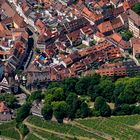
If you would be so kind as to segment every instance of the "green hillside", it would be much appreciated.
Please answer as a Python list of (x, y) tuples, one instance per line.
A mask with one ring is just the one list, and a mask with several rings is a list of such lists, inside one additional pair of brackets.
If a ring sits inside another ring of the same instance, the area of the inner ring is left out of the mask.
[(29, 116), (24, 122), (26, 124), (30, 131), (30, 133), (26, 136), (24, 138), (20, 137), (20, 133), (16, 130), (15, 126), (15, 122), (11, 122), (3, 124), (0, 125), (0, 132), (1, 136), (0, 137), (3, 137), (7, 139), (16, 140), (67, 140), (106, 140), (110, 139), (114, 140), (139, 140), (140, 136), (140, 115), (131, 115), (129, 116), (121, 116), (106, 118), (100, 117), (96, 117), (84, 119), (77, 119), (67, 124), (60, 124), (56, 122), (46, 121), (38, 117), (33, 116)]
[(81, 140), (98, 139), (96, 140), (104, 139), (129, 140), (127, 139), (135, 140), (139, 140), (140, 136), (140, 115), (133, 115), (129, 116), (121, 116), (106, 118), (98, 117), (83, 119), (78, 119), (69, 123), (70, 124), (59, 124), (55, 122), (46, 121), (40, 118), (32, 116), (29, 117), (25, 123), (29, 128), (32, 128), (33, 132), (39, 136), (52, 140), (54, 139), (58, 140), (69, 139), (77, 139)]

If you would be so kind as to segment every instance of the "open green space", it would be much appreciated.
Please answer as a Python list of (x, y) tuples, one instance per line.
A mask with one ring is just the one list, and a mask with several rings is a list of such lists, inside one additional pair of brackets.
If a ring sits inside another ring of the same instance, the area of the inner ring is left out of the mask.
[[(42, 138), (50, 140), (60, 140), (69, 139), (73, 140), (75, 138), (73, 137), (81, 139), (84, 138), (88, 140), (88, 139), (92, 139), (101, 140), (106, 139), (96, 135), (96, 131), (97, 133), (99, 132), (106, 135), (106, 136), (110, 136), (113, 138), (123, 140), (128, 140), (130, 139), (135, 140), (139, 140), (140, 136), (140, 115), (127, 115), (125, 116), (115, 116), (107, 118), (100, 117), (96, 117), (84, 119), (78, 119), (74, 121), (69, 124), (60, 124), (56, 122), (46, 121), (38, 117), (33, 116), (29, 116), (29, 117), (26, 122), (32, 125), (27, 127), (30, 127), (31, 129), (30, 133), (25, 137), (25, 140), (41, 140)], [(8, 139), (15, 140), (20, 140), (20, 136), (16, 129), (15, 128), (15, 122), (13, 121), (11, 122), (5, 123), (0, 125), (0, 136)], [(31, 126), (33, 125), (34, 127)]]
[(132, 8), (132, 10), (138, 14), (140, 17), (140, 2), (136, 3)]
[(12, 128), (16, 125), (15, 121), (13, 121), (9, 122), (0, 124), (0, 130), (4, 130), (8, 128)]
[(0, 138), (2, 136), (13, 139), (18, 140), (20, 139), (20, 135), (19, 134), (15, 128), (15, 123), (13, 120), (12, 122), (8, 122), (3, 124), (0, 124)]
[(33, 134), (34, 133), (30, 133), (26, 136), (25, 140), (42, 140), (40, 139)]
[(100, 118), (95, 118), (85, 119), (77, 120), (77, 122), (81, 124), (90, 128), (92, 128), (110, 135), (115, 138), (121, 139), (122, 140), (126, 140), (130, 139), (139, 140), (140, 136), (140, 129), (136, 129), (133, 127), (131, 126), (133, 126), (140, 123), (140, 116), (138, 115), (135, 115), (131, 116), (126, 116), (106, 118), (98, 117)]
[(43, 131), (37, 130), (33, 130), (34, 132), (42, 137), (47, 138), (47, 140), (63, 140), (65, 139), (61, 138), (60, 137), (50, 133)]
[(98, 139), (102, 139), (102, 138), (93, 133), (89, 132), (78, 127), (74, 125), (70, 124), (60, 124), (56, 122), (46, 121), (38, 117), (32, 116), (30, 116), (27, 121), (29, 123), (39, 127), (44, 128), (48, 130), (50, 130), (54, 132), (57, 132), (62, 134), (71, 135), (73, 137), (80, 137), (91, 138)]
[(128, 125), (132, 126), (140, 124), (140, 115), (129, 115), (125, 116), (115, 116), (114, 118), (114, 116), (109, 119), (113, 120), (116, 121), (116, 122)]
[(13, 128), (8, 128), (10, 129), (7, 129), (0, 131), (2, 133), (0, 135), (10, 138), (18, 140), (20, 139), (20, 136), (18, 132)]

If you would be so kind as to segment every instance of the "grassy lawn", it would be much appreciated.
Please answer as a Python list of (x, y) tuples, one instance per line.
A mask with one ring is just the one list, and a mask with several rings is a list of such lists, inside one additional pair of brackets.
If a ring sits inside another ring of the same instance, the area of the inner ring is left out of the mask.
[(85, 96), (83, 95), (84, 96), (79, 96), (80, 99), (88, 102), (92, 99), (88, 96)]
[(0, 136), (4, 136), (5, 137), (14, 139), (19, 140), (20, 139), (20, 135), (19, 134), (15, 129), (15, 123), (13, 120), (12, 122), (8, 122), (6, 123), (0, 124)]
[(66, 134), (71, 135), (77, 137), (75, 136), (83, 137), (92, 138), (99, 139), (103, 139), (94, 134), (86, 131), (75, 126), (68, 124), (59, 124), (55, 122), (48, 121), (44, 121), (44, 120), (38, 117), (32, 116), (30, 116), (27, 121), (32, 124), (39, 127), (45, 128), (52, 131), (62, 133), (62, 134)]
[[(97, 118), (89, 119), (77, 120), (77, 122), (88, 127), (98, 130), (107, 134), (109, 134), (113, 136), (114, 137), (118, 138), (122, 140), (126, 140), (130, 139), (139, 140), (140, 136), (140, 130), (132, 129), (134, 128), (130, 127), (139, 123), (140, 123), (140, 116), (136, 115), (132, 116), (117, 117), (105, 118)], [(131, 126), (129, 126), (130, 124)]]
[(42, 140), (40, 139), (33, 134), (31, 133), (29, 133), (26, 138), (25, 140)]

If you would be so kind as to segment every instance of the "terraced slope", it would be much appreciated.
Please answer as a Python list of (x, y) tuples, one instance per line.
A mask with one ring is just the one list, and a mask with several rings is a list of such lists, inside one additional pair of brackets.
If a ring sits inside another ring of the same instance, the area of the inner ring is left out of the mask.
[(93, 118), (77, 120), (76, 121), (75, 123), (80, 126), (82, 127), (86, 127), (94, 130), (95, 129), (101, 132), (105, 133), (109, 135), (112, 135), (113, 138), (124, 140), (129, 140), (127, 139), (135, 140), (139, 140), (140, 138), (140, 115), (133, 115), (131, 116), (123, 116), (119, 117), (103, 118)]
[(21, 138), (19, 133), (16, 128), (16, 125), (14, 121), (6, 123), (3, 124), (0, 124), (0, 137), (5, 137), (7, 139), (20, 140)]

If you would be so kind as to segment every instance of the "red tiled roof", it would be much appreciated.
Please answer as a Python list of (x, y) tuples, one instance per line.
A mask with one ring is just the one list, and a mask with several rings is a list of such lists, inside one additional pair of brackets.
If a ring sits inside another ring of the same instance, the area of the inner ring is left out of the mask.
[(101, 33), (105, 33), (109, 31), (112, 31), (113, 29), (113, 28), (110, 21), (105, 21), (107, 22), (104, 22), (97, 26), (99, 30)]
[(119, 34), (115, 33), (111, 36), (112, 38), (112, 39), (119, 43), (122, 39), (122, 38)]
[(0, 102), (0, 113), (9, 112), (9, 110), (7, 106), (6, 106), (4, 102)]

